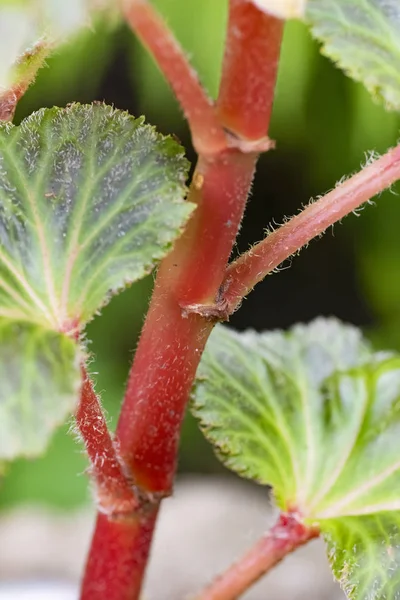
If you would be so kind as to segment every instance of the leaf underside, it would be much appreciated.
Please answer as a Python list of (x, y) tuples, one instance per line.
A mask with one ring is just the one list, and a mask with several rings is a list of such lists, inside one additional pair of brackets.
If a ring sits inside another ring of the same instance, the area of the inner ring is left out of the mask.
[(220, 326), (216, 328), (205, 351), (194, 392), (194, 411), (204, 432), (225, 464), (240, 474), (273, 487), (277, 502), (282, 510), (298, 510), (306, 522), (319, 525), (326, 539), (332, 568), (348, 597), (357, 600), (400, 599), (399, 525), (400, 519), (400, 356), (374, 354), (355, 328), (343, 325), (332, 319), (319, 319), (307, 326), (300, 325), (287, 332), (256, 333), (252, 331), (237, 333)]
[[(73, 407), (72, 395), (76, 402), (75, 383), (79, 378), (78, 347), (63, 333), (74, 337), (114, 293), (147, 274), (167, 252), (193, 210), (193, 205), (185, 201), (188, 164), (179, 145), (174, 140), (162, 136), (144, 121), (99, 103), (87, 106), (73, 105), (66, 108), (43, 109), (31, 115), (18, 126), (0, 124), (0, 324), (0, 354), (8, 355), (12, 346), (12, 326), (18, 329), (8, 383), (6, 369), (1, 380), (4, 393), (0, 392), (0, 458), (21, 453), (34, 454), (41, 446), (39, 437), (62, 420)], [(18, 369), (23, 369), (23, 376), (19, 378)], [(18, 422), (21, 428), (21, 435), (17, 434)], [(75, 360), (69, 353), (73, 347)], [(14, 382), (21, 381), (21, 390)], [(67, 386), (68, 372), (71, 384)]]
[(363, 83), (373, 96), (384, 101), (387, 108), (400, 110), (400, 4), (398, 0), (308, 0), (306, 4), (305, 19), (310, 24), (312, 33), (322, 44), (323, 52), (343, 69), (352, 78)]
[(16, 324), (0, 318), (0, 458), (8, 460), (20, 455), (30, 457), (42, 453), (54, 428), (61, 424), (75, 406), (80, 383), (77, 348), (74, 341), (61, 334), (49, 331), (39, 326), (28, 324)]

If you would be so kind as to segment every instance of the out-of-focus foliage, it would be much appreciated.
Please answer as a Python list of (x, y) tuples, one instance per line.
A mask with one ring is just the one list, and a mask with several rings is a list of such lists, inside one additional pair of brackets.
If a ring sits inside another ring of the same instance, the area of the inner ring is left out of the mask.
[[(157, 7), (181, 42), (187, 53), (193, 65), (198, 70), (202, 83), (213, 97), (217, 95), (223, 50), (223, 37), (227, 13), (225, 0), (190, 0), (190, 2), (179, 0), (152, 0), (152, 4)], [(138, 100), (139, 110), (144, 112), (149, 120), (159, 113), (161, 106), (164, 115), (179, 126), (181, 116), (172, 93), (164, 80), (159, 74), (158, 69), (150, 56), (140, 45), (133, 35), (129, 37), (131, 74), (133, 78)]]
[(260, 333), (250, 330), (238, 333), (220, 325), (214, 329), (201, 360), (191, 406), (205, 436), (212, 444), (221, 461), (229, 468), (243, 476), (272, 487), (277, 506), (284, 511), (296, 510), (306, 522), (319, 527), (326, 540), (328, 557), (335, 576), (350, 600), (371, 600), (371, 589), (375, 598), (395, 598), (399, 593), (399, 540), (400, 502), (399, 489), (400, 355), (393, 353), (373, 353), (357, 329), (334, 319), (319, 318), (306, 325), (296, 325), (288, 331), (278, 330)]
[[(399, 138), (400, 117), (374, 102), (362, 85), (351, 81), (319, 52), (318, 46), (300, 22), (289, 22), (286, 27), (270, 136), (277, 141), (277, 149), (263, 157), (258, 168), (254, 190), (242, 231), (241, 248), (263, 236), (263, 229), (273, 217), (280, 223), (284, 215), (294, 214), (309, 198), (327, 191), (343, 176), (358, 170), (366, 160), (365, 151), (374, 150), (381, 153)], [(253, 293), (233, 319), (236, 326), (256, 326), (263, 329), (281, 327), (328, 312), (367, 327), (367, 333), (379, 347), (400, 349), (400, 204), (397, 196), (388, 192), (376, 200), (376, 208), (368, 206), (358, 219), (350, 217), (319, 241), (314, 242), (293, 261), (291, 268), (269, 278)], [(62, 105), (72, 101), (105, 100), (119, 108), (128, 108), (135, 116), (144, 113), (149, 121), (165, 132), (173, 132), (187, 144), (187, 129), (170, 91), (152, 61), (127, 29), (99, 22), (93, 30), (86, 30), (52, 56), (19, 106), (17, 121), (41, 106)], [(97, 385), (114, 428), (132, 353), (135, 348), (152, 283), (151, 277), (114, 299), (88, 327), (88, 337), (94, 341), (88, 348), (93, 353), (92, 372), (96, 374)], [(64, 507), (75, 505), (89, 498), (87, 478), (82, 476), (86, 463), (79, 446), (68, 436), (59, 432), (45, 457), (34, 462), (20, 461), (10, 467), (0, 490), (0, 502), (3, 506), (28, 500), (46, 501)], [(217, 92), (228, 0), (152, 0), (166, 17), (189, 54), (212, 96)], [(180, 470), (216, 471), (218, 467), (192, 420), (189, 416), (182, 431)]]
[(114, 18), (115, 9), (109, 0), (71, 0), (67, 2), (60, 0), (0, 0), (0, 89), (5, 88), (18, 81), (14, 65), (24, 63), (23, 56), (40, 41), (42, 47), (54, 48), (76, 34), (82, 29), (90, 26), (101, 14), (104, 20), (105, 13), (108, 19)]

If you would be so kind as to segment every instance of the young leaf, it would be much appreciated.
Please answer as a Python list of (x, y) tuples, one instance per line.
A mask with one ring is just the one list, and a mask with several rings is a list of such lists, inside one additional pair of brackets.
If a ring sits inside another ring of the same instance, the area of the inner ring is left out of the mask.
[(355, 600), (383, 599), (400, 595), (400, 578), (396, 576), (400, 566), (398, 525), (400, 518), (400, 357), (392, 355), (374, 355), (355, 329), (332, 320), (319, 319), (308, 326), (296, 326), (289, 333), (275, 332), (263, 334), (248, 332), (239, 334), (218, 326), (212, 336), (201, 363), (195, 397), (194, 411), (206, 436), (210, 439), (225, 464), (241, 474), (273, 487), (278, 504), (285, 511), (296, 510), (306, 522), (318, 525), (327, 539), (332, 568), (349, 597)]
[[(8, 85), (6, 89), (0, 90), (0, 121), (7, 121), (12, 120), (18, 102), (35, 79), (38, 70), (43, 66), (44, 62), (51, 50), (51, 45), (47, 40), (43, 39), (19, 57), (17, 62), (8, 68), (7, 79), (8, 77)], [(5, 62), (4, 68), (7, 66)]]
[(340, 66), (352, 78), (363, 83), (372, 95), (383, 99), (388, 108), (400, 110), (400, 6), (398, 0), (307, 0), (305, 18), (310, 25), (313, 35), (323, 43), (323, 52)]
[(8, 460), (20, 455), (33, 456), (43, 451), (54, 428), (63, 422), (68, 414), (73, 410), (77, 399), (80, 381), (77, 348), (75, 342), (62, 334), (48, 331), (41, 327), (28, 324), (16, 324), (0, 318), (0, 458)]
[(0, 316), (38, 323), (56, 331), (68, 331), (90, 319), (107, 300), (109, 294), (142, 277), (152, 269), (156, 260), (164, 256), (194, 207), (183, 201), (188, 166), (181, 147), (172, 139), (163, 137), (142, 120), (100, 104), (87, 106), (73, 105), (63, 109), (56, 108), (41, 110), (27, 118), (20, 126), (3, 125), (0, 130)]
[[(20, 85), (26, 90), (52, 47), (63, 42), (69, 37), (90, 23), (107, 9), (107, 18), (112, 17), (112, 3), (108, 0), (73, 0), (69, 2), (62, 0), (0, 0), (0, 101), (2, 95), (17, 87), (21, 93)], [(35, 57), (34, 61), (28, 59), (32, 53)]]
[(301, 18), (310, 25), (312, 33), (322, 44), (322, 51), (352, 78), (363, 83), (372, 95), (383, 100), (388, 108), (400, 111), (400, 5), (398, 0), (253, 0), (254, 4), (262, 10), (280, 18)]

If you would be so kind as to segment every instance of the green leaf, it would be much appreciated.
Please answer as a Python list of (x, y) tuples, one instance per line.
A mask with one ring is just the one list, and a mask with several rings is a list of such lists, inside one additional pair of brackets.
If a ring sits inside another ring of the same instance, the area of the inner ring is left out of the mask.
[[(298, 325), (286, 334), (279, 331), (260, 334), (250, 331), (239, 333), (223, 327), (217, 327), (211, 337), (200, 366), (195, 395), (195, 412), (205, 433), (214, 444), (227, 466), (263, 484), (271, 484), (285, 509), (294, 502), (307, 505), (331, 471), (320, 451), (320, 445), (327, 443), (327, 432), (322, 419), (327, 407), (322, 383), (337, 370), (349, 368), (370, 357), (370, 351), (355, 328), (342, 326), (337, 321), (320, 319), (308, 326)], [(344, 440), (339, 446), (337, 437), (329, 450), (329, 464), (333, 465), (342, 455), (343, 444), (350, 432), (354, 408), (345, 404), (335, 417), (336, 435)]]
[(318, 525), (327, 540), (332, 568), (349, 597), (355, 600), (374, 600), (400, 597), (399, 559), (400, 483), (400, 356), (373, 354), (356, 329), (332, 320), (319, 319), (307, 326), (297, 326), (287, 333), (275, 332), (260, 334), (251, 331), (240, 334), (217, 326), (204, 353), (194, 394), (194, 411), (204, 432), (228, 467), (261, 483), (272, 485), (278, 505), (285, 511), (296, 510), (306, 522)]
[(0, 318), (0, 458), (9, 460), (19, 455), (34, 456), (43, 452), (55, 427), (61, 424), (73, 410), (78, 397), (80, 378), (77, 347), (74, 341), (59, 333), (48, 331), (36, 325), (11, 323), (7, 320)]
[(141, 118), (137, 119), (99, 103), (88, 106), (72, 105), (64, 109), (43, 109), (32, 115), (17, 127), (10, 124), (0, 125), (0, 381), (0, 458), (11, 458), (21, 454), (32, 456), (42, 451), (52, 431), (74, 407), (78, 392), (77, 344), (62, 334), (73, 337), (108, 299), (110, 295), (151, 271), (156, 261), (165, 255), (193, 209), (193, 205), (184, 201), (188, 164), (178, 143), (160, 135)]
[(327, 543), (328, 557), (334, 574), (340, 583), (348, 598), (356, 600), (398, 600), (400, 592), (400, 512), (381, 512), (362, 517), (348, 517), (330, 521), (323, 524), (324, 537)]
[(109, 295), (150, 272), (156, 261), (165, 255), (193, 209), (193, 205), (183, 201), (188, 164), (179, 145), (170, 138), (164, 138), (142, 120), (100, 104), (87, 106), (73, 105), (66, 108), (43, 109), (27, 118), (20, 126), (2, 125), (0, 132), (0, 316), (37, 323), (57, 331), (68, 331), (89, 320), (108, 299)]
[(322, 43), (322, 51), (350, 76), (357, 81), (361, 81), (373, 96), (383, 100), (387, 108), (400, 110), (400, 5), (398, 0), (251, 0), (262, 10), (282, 18), (301, 18), (310, 25), (312, 34)]
[(363, 83), (372, 95), (383, 100), (388, 108), (400, 110), (400, 6), (398, 0), (307, 0), (304, 19), (310, 24), (312, 33), (323, 44), (323, 52), (340, 66), (352, 78)]

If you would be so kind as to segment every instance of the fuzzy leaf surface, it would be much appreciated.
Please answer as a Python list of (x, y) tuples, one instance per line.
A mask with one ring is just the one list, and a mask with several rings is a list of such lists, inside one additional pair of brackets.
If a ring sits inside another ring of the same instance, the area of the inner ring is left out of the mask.
[(0, 127), (0, 315), (17, 320), (40, 323), (53, 330), (65, 331), (84, 323), (107, 301), (109, 294), (142, 277), (153, 268), (155, 261), (163, 257), (179, 234), (193, 207), (184, 201), (187, 164), (181, 147), (173, 140), (160, 135), (141, 118), (135, 119), (126, 113), (99, 104), (86, 106), (73, 105), (64, 109), (43, 109), (30, 116), (17, 127), (7, 124)]
[(308, 523), (317, 524), (326, 538), (332, 569), (349, 597), (355, 600), (381, 600), (400, 597), (400, 550), (400, 356), (374, 354), (355, 328), (343, 325), (334, 320), (319, 319), (306, 326), (300, 325), (287, 332), (256, 333), (251, 331), (239, 333), (217, 326), (204, 353), (194, 394), (194, 411), (207, 438), (211, 441), (222, 460), (229, 468), (261, 483), (272, 485), (278, 504), (283, 511), (297, 510)]
[(363, 83), (372, 95), (383, 100), (387, 108), (400, 110), (400, 3), (396, 0), (308, 0), (305, 7), (305, 20), (310, 24), (313, 35), (322, 43), (324, 53), (335, 62), (352, 78)]
[(11, 323), (5, 319), (0, 320), (0, 460), (10, 460), (18, 456), (33, 457), (43, 452), (53, 431), (74, 409), (78, 396), (80, 377), (77, 348), (74, 341), (62, 334), (46, 330), (42, 327), (36, 325)]
[(170, 138), (164, 138), (142, 120), (101, 104), (87, 106), (73, 105), (66, 108), (43, 109), (27, 118), (18, 126), (2, 123), (0, 129), (0, 458), (11, 459), (18, 455), (34, 456), (43, 450), (53, 430), (73, 409), (78, 398), (79, 372), (79, 347), (72, 338), (107, 300), (110, 294), (149, 273), (157, 260), (163, 257), (179, 233), (194, 207), (184, 201), (187, 164), (181, 147)]
[(339, 582), (347, 597), (353, 600), (397, 600), (400, 596), (400, 511), (384, 511), (361, 517), (344, 517), (324, 522), (322, 528), (327, 545), (328, 557), (333, 573)]

